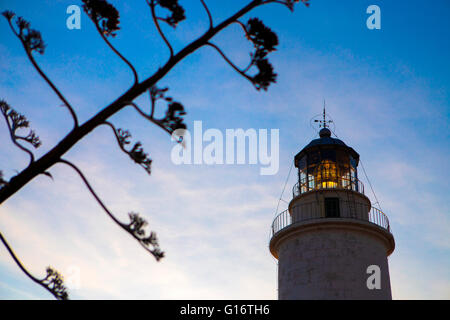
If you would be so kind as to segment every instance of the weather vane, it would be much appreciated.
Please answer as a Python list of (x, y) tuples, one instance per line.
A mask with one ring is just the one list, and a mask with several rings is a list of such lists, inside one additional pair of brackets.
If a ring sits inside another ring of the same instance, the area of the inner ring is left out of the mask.
[(319, 123), (319, 128), (324, 127), (322, 128), (327, 128), (330, 126), (328, 125), (334, 122), (331, 120), (326, 120), (326, 106), (325, 101), (324, 99), (323, 116), (323, 120), (319, 120), (317, 119), (313, 121)]

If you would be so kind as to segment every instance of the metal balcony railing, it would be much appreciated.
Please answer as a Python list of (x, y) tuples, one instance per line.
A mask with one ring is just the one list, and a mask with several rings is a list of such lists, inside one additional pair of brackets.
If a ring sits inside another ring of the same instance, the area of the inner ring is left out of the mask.
[(316, 190), (323, 189), (339, 189), (350, 190), (358, 192), (364, 194), (364, 184), (359, 180), (354, 178), (352, 179), (348, 179), (344, 177), (340, 177), (339, 179), (333, 180), (320, 181), (314, 180), (308, 180), (304, 179), (296, 183), (293, 187), (293, 197), (296, 197), (304, 193)]
[[(322, 216), (318, 207), (312, 211), (311, 207), (306, 207), (311, 204), (303, 204), (291, 208), (292, 215), (288, 210), (286, 210), (277, 215), (273, 221), (271, 229), (271, 238), (280, 231), (292, 225), (306, 221), (320, 219), (331, 219), (328, 217)], [(382, 211), (376, 208), (372, 207), (369, 210), (368, 206), (357, 204), (360, 206), (366, 206), (359, 212), (366, 212), (365, 214), (353, 215), (352, 216), (346, 215), (338, 217), (333, 217), (333, 219), (337, 219), (341, 218), (367, 221), (385, 229), (389, 232), (391, 232), (391, 230), (388, 218)]]

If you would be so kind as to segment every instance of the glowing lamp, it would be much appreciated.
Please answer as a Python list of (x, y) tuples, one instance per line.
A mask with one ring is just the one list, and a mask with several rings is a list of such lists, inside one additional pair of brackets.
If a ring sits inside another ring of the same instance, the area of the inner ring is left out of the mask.
[(295, 156), (295, 166), (298, 170), (298, 176), (299, 180), (297, 193), (300, 194), (310, 191), (320, 189), (332, 189), (336, 188), (343, 189), (349, 189), (355, 191), (359, 191), (357, 170), (357, 166), (359, 161), (359, 154), (352, 148), (348, 146), (342, 141), (336, 138), (332, 138), (330, 129), (325, 127), (319, 131), (320, 138), (313, 140)]

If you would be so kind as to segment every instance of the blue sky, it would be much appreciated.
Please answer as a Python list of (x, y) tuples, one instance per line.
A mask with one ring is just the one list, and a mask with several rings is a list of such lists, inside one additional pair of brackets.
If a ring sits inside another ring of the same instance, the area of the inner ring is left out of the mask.
[[(84, 188), (75, 173), (60, 165), (51, 169), (55, 181), (39, 176), (0, 208), (0, 229), (26, 265), (37, 275), (42, 275), (48, 264), (68, 275), (74, 268), (80, 272), (80, 288), (71, 290), (72, 298), (216, 299), (276, 299), (276, 262), (268, 251), (269, 229), (293, 156), (316, 136), (309, 124), (311, 117), (321, 112), (323, 98), (336, 124), (336, 134), (358, 152), (384, 211), (389, 217), (396, 241), (396, 250), (389, 259), (393, 299), (450, 299), (449, 145), (450, 23), (446, 17), (450, 4), (443, 0), (426, 4), (422, 1), (313, 1), (309, 9), (299, 4), (293, 14), (281, 6), (271, 5), (256, 10), (245, 18), (258, 16), (279, 35), (279, 50), (270, 56), (279, 79), (267, 92), (257, 92), (246, 79), (241, 78), (210, 48), (201, 49), (176, 66), (159, 84), (170, 87), (169, 94), (186, 106), (188, 126), (201, 119), (205, 128), (273, 128), (280, 129), (280, 171), (274, 176), (260, 176), (258, 165), (173, 165), (169, 159), (173, 144), (167, 134), (138, 117), (130, 108), (111, 118), (117, 126), (129, 129), (153, 159), (153, 174), (149, 176), (120, 152), (108, 128), (98, 128), (68, 153), (66, 157), (81, 167), (108, 206), (125, 220), (128, 211), (141, 211), (159, 236), (167, 257), (158, 263), (108, 219)], [(131, 85), (132, 73), (107, 48), (86, 16), (82, 15), (81, 30), (67, 30), (65, 10), (72, 1), (1, 1), (0, 10), (10, 9), (29, 20), (33, 27), (41, 31), (47, 45), (46, 54), (36, 60), (76, 108), (81, 121), (85, 121)], [(4, 19), (0, 21), (0, 96), (28, 117), (44, 143), (36, 155), (45, 154), (71, 127), (71, 119), (58, 100), (29, 64), (23, 50)], [(141, 78), (151, 75), (168, 58), (168, 51), (158, 36), (144, 1), (122, 2), (112, 1), (121, 12), (121, 29), (112, 43), (135, 65)], [(49, 295), (26, 278), (1, 247), (0, 252), (0, 298), (50, 299)], [(188, 18), (175, 30), (164, 28), (176, 51), (201, 34), (208, 25), (199, 1), (182, 1)], [(238, 65), (245, 66), (251, 49), (237, 26), (224, 31), (214, 40)], [(11, 146), (9, 139), (0, 139), (0, 168), (8, 178), (27, 164), (27, 157)], [(247, 1), (212, 1), (207, 1), (216, 21), (221, 21)], [(371, 3), (381, 7), (381, 30), (368, 30), (366, 9)], [(283, 198), (288, 201), (296, 176), (292, 174)], [(0, 136), (8, 137), (4, 121), (0, 121)], [(136, 101), (145, 105), (145, 96)]]

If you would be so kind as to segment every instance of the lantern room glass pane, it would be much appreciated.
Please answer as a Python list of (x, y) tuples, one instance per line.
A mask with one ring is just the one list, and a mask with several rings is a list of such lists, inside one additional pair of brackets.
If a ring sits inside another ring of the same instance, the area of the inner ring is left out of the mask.
[(358, 191), (357, 174), (356, 168), (352, 167), (350, 169), (350, 175), (352, 188), (351, 189), (355, 191)]
[(308, 191), (307, 178), (307, 158), (308, 157), (304, 156), (298, 161), (299, 177), (299, 185), (300, 193), (303, 193)]
[(351, 181), (350, 168), (347, 166), (342, 166), (341, 173), (342, 171), (341, 182), (341, 186), (346, 189), (351, 189)]
[(299, 171), (299, 182), (300, 192), (303, 193), (307, 191), (307, 175), (306, 170), (302, 170), (304, 171)]
[(315, 178), (313, 174), (309, 173), (308, 176), (308, 190), (312, 190), (316, 188), (316, 183)]
[(310, 149), (303, 157), (296, 159), (296, 166), (298, 169), (298, 190), (300, 194), (310, 191), (320, 189), (333, 189), (335, 188), (353, 190), (359, 192), (357, 173), (357, 163), (358, 159), (353, 157), (347, 149), (337, 146), (326, 145), (322, 147)]
[(315, 174), (314, 173), (319, 188), (336, 188), (338, 185), (338, 168), (336, 165), (336, 163), (330, 160), (323, 160), (317, 168)]
[(354, 168), (358, 167), (357, 166), (356, 162), (357, 164), (355, 157), (354, 159), (351, 155), (349, 156), (350, 160), (350, 165)]

